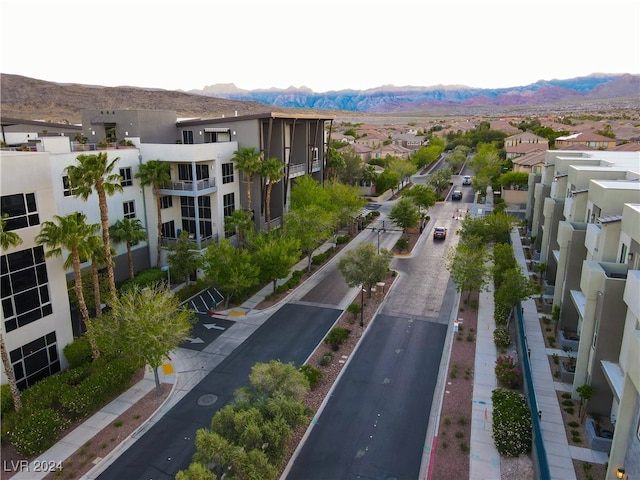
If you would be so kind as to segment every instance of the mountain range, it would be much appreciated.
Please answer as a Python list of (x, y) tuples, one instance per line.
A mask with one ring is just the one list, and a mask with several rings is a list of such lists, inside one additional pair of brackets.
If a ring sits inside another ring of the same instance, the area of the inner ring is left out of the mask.
[(495, 112), (518, 109), (529, 113), (537, 111), (586, 111), (589, 104), (598, 111), (616, 104), (635, 109), (640, 108), (640, 75), (626, 74), (598, 74), (566, 80), (540, 81), (527, 86), (496, 89), (482, 89), (463, 86), (397, 87), (389, 85), (367, 90), (346, 90), (318, 93), (306, 88), (240, 90), (232, 84), (212, 85), (200, 90), (187, 91), (132, 87), (108, 87), (93, 85), (55, 83), (12, 74), (0, 75), (0, 106), (3, 118), (11, 118), (79, 123), (81, 110), (94, 108), (123, 109), (172, 110), (181, 118), (206, 118), (263, 113), (270, 111), (308, 113), (346, 117), (389, 114), (423, 114), (431, 112), (468, 114), (479, 110)]
[(624, 74), (593, 74), (588, 76), (562, 80), (543, 80), (524, 86), (505, 88), (483, 89), (457, 85), (453, 86), (440, 85), (427, 87), (411, 86), (399, 87), (388, 85), (366, 90), (345, 90), (316, 93), (306, 87), (281, 89), (245, 90), (237, 88), (234, 84), (218, 84), (207, 86), (201, 90), (190, 90), (189, 93), (241, 101), (254, 101), (279, 107), (296, 108), (331, 109), (373, 113), (407, 112), (423, 110), (435, 107), (468, 106), (491, 106), (500, 107), (522, 105), (536, 105), (587, 100), (597, 100), (628, 97), (640, 99), (640, 75)]

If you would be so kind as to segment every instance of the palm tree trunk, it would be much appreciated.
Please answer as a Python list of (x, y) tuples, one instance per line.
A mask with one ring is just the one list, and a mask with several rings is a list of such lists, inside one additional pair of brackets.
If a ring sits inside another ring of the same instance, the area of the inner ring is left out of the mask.
[(270, 230), (270, 222), (271, 218), (270, 209), (271, 193), (272, 187), (272, 183), (271, 181), (267, 187), (266, 200), (266, 212), (267, 230)]
[(92, 273), (93, 288), (95, 308), (96, 318), (102, 318), (101, 294), (100, 289), (100, 284), (98, 268), (97, 264), (92, 263), (91, 267)]
[(161, 253), (161, 238), (162, 226), (161, 203), (161, 198), (158, 185), (154, 183), (153, 189), (156, 200), (157, 220), (157, 231), (158, 241), (157, 246), (156, 267), (160, 267)]
[(115, 280), (112, 255), (111, 251), (109, 231), (109, 227), (108, 210), (106, 196), (102, 183), (96, 184), (96, 190), (98, 194), (102, 233), (105, 251), (105, 259), (111, 299), (111, 303), (115, 303), (117, 299), (115, 284)]
[(19, 411), (22, 407), (21, 394), (18, 388), (16, 383), (14, 371), (11, 364), (6, 348), (2, 334), (0, 332), (0, 353), (5, 372), (10, 389), (13, 401), (15, 411)]
[(135, 276), (133, 259), (132, 254), (131, 244), (132, 243), (128, 242), (126, 243), (127, 249), (127, 255), (129, 270), (129, 276), (132, 280)]
[(251, 211), (251, 176), (246, 176), (247, 190), (247, 210)]
[(89, 315), (83, 293), (79, 254), (77, 250), (75, 250), (70, 253), (72, 253), (74, 276), (74, 287), (78, 302), (82, 318), (87, 330), (86, 333), (90, 343), (92, 351), (92, 358), (97, 359), (100, 355), (96, 342), (92, 326), (90, 322)]

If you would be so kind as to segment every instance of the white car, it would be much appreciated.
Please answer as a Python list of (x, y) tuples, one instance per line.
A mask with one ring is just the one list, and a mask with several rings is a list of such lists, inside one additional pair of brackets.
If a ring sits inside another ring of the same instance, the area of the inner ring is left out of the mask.
[(467, 175), (463, 177), (463, 185), (471, 185), (471, 176)]

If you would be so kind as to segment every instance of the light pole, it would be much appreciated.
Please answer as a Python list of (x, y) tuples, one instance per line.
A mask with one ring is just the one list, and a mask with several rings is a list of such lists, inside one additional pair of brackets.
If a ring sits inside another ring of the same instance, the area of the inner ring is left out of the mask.
[(170, 266), (168, 265), (161, 267), (161, 271), (166, 271), (167, 273), (167, 280), (168, 282), (167, 287), (170, 292), (171, 290), (171, 285), (170, 270)]
[(364, 291), (365, 293), (364, 285), (362, 285), (361, 290), (361, 311), (360, 326), (363, 327), (364, 325), (363, 319), (364, 301)]

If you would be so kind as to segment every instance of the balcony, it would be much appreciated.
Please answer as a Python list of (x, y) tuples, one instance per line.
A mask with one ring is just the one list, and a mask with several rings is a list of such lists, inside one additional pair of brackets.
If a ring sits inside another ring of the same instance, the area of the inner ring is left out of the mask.
[(208, 178), (195, 181), (185, 180), (172, 181), (168, 183), (159, 186), (159, 193), (162, 195), (169, 195), (192, 196), (204, 195), (217, 192), (217, 188), (215, 178)]
[[(207, 237), (201, 237), (200, 242), (200, 248), (198, 248), (198, 243), (193, 234), (189, 236), (189, 242), (193, 245), (193, 249), (198, 250), (204, 249), (211, 244), (218, 244), (218, 236), (217, 234)], [(172, 248), (176, 245), (178, 238), (174, 237), (161, 237), (161, 247)]]

